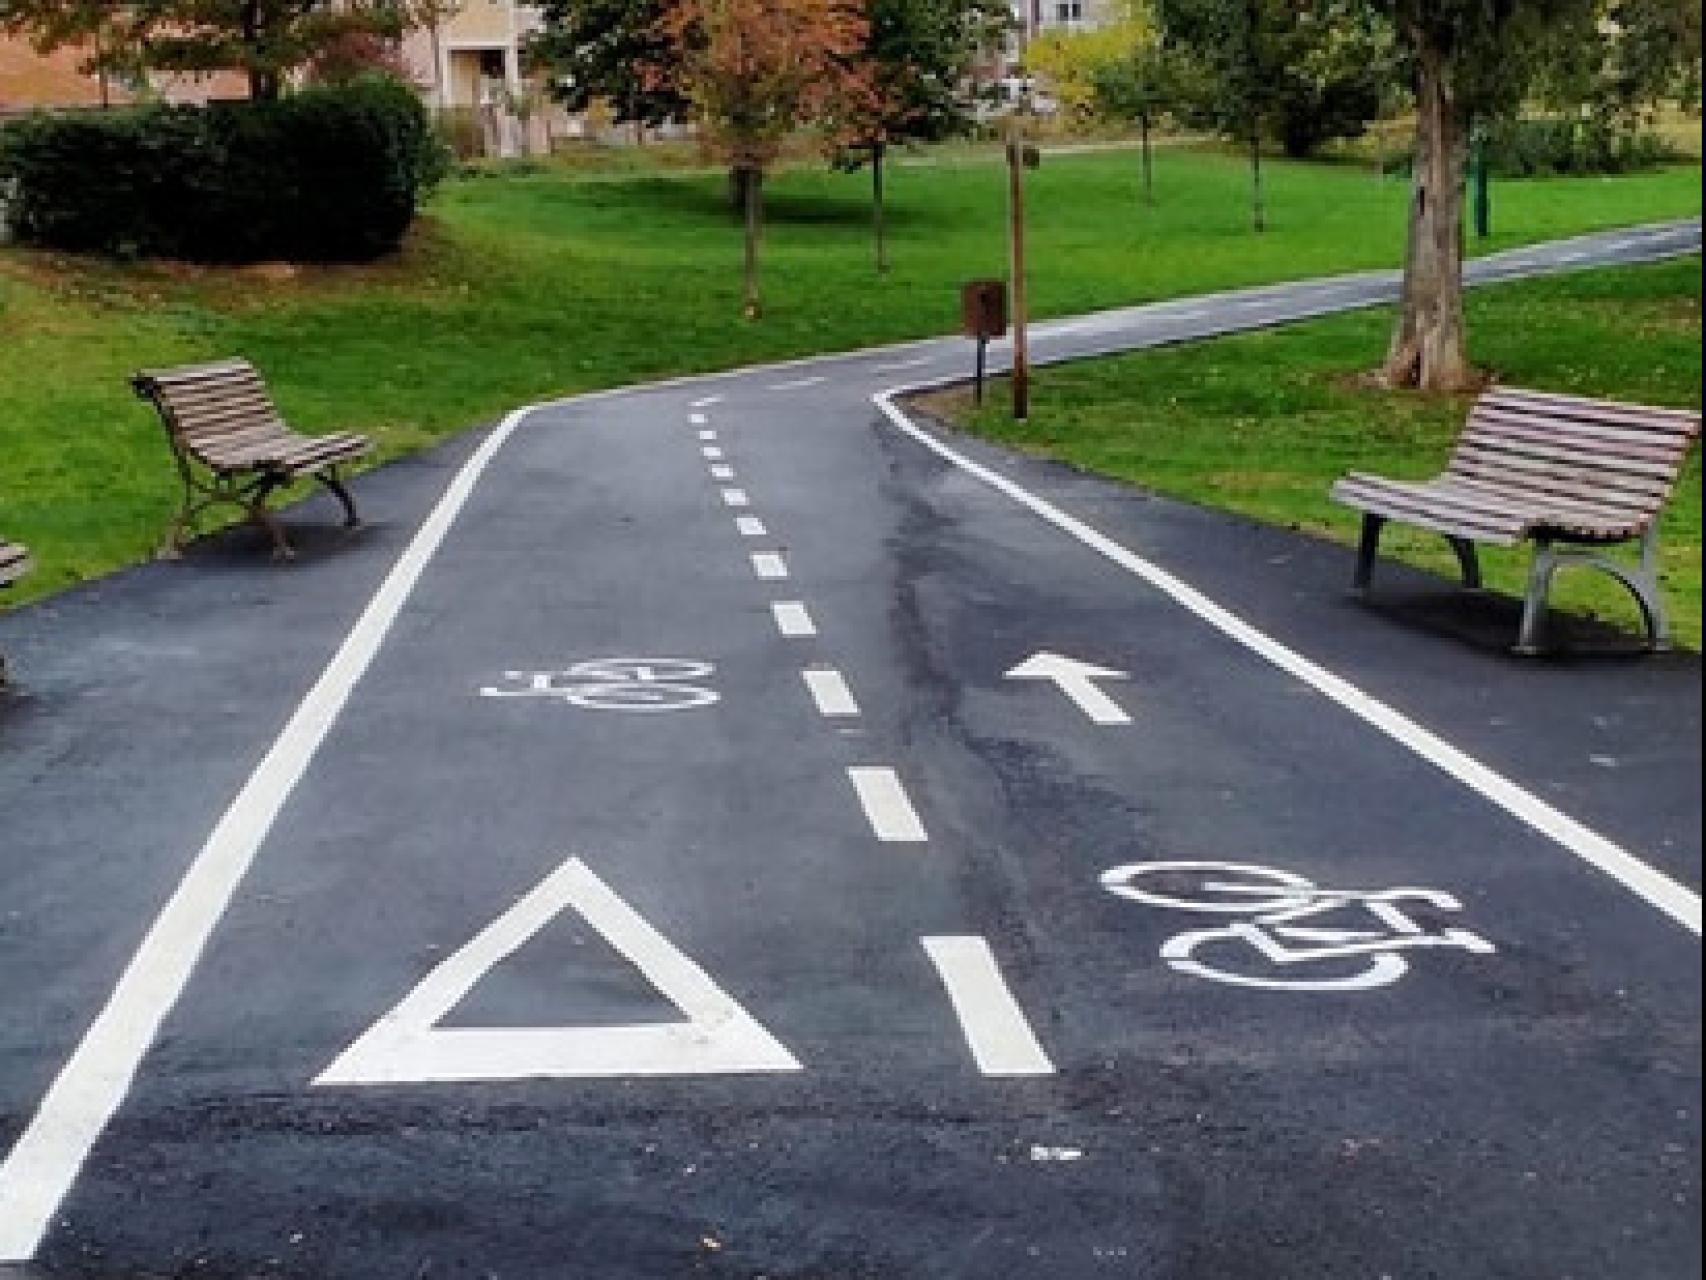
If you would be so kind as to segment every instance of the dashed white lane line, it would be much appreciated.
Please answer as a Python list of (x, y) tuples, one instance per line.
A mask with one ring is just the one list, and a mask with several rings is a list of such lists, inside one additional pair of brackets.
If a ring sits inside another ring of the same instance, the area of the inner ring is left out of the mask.
[(721, 490), (722, 501), (731, 508), (743, 508), (750, 505), (750, 497), (744, 489), (736, 488), (725, 488)]
[(1163, 318), (1167, 320), (1190, 321), (1204, 319), (1208, 312), (1200, 307), (1181, 311), (1168, 313)]
[(918, 357), (909, 359), (880, 364), (873, 366), (874, 371), (881, 372), (896, 372), (925, 366), (933, 362), (933, 357)]
[(880, 841), (893, 843), (924, 843), (929, 840), (924, 826), (894, 770), (887, 767), (856, 766), (848, 768), (847, 773), (874, 833)]
[(752, 516), (741, 516), (736, 518), (736, 526), (741, 536), (746, 537), (763, 537), (767, 535), (767, 529), (764, 523), (760, 518)]
[(753, 570), (757, 577), (763, 580), (782, 580), (788, 578), (789, 574), (784, 557), (780, 554), (772, 552), (760, 552), (751, 554), (750, 560)]
[(816, 375), (769, 385), (766, 389), (773, 392), (780, 392), (810, 388), (829, 381), (826, 375)]
[(709, 420), (707, 415), (701, 412), (695, 412), (689, 414), (689, 424), (696, 426), (703, 426), (707, 424)]
[(703, 442), (715, 442), (718, 438), (718, 434), (716, 430), (712, 429), (704, 429), (697, 432), (697, 438)]
[(723, 397), (719, 395), (711, 395), (696, 400), (692, 402), (691, 407), (695, 409), (701, 409), (716, 405), (722, 402)]
[(991, 1076), (1037, 1076), (1054, 1074), (1056, 1070), (1013, 996), (984, 937), (963, 935), (928, 937), (920, 939), (948, 993), (968, 1045), (982, 1074)]
[(878, 393), (874, 401), (896, 428), (955, 467), (976, 478), (1158, 590), (1226, 637), (1316, 690), (1407, 749), (1618, 882), (1698, 937), (1703, 931), (1701, 895), (1551, 805), (1378, 699), (1261, 631), (1192, 586), (1004, 476), (968, 458), (915, 425), (893, 401), (905, 388)]
[(720, 461), (725, 457), (724, 450), (720, 447), (713, 445), (706, 445), (701, 447), (701, 453), (704, 458), (709, 461)]
[(801, 674), (820, 715), (831, 718), (858, 717), (860, 711), (849, 687), (839, 671), (829, 668), (807, 668)]
[(725, 464), (714, 464), (709, 467), (710, 474), (713, 479), (721, 481), (728, 481), (736, 478), (735, 468)]
[(818, 635), (815, 624), (806, 606), (799, 601), (778, 601), (771, 604), (772, 614), (780, 634), (787, 638), (809, 638)]

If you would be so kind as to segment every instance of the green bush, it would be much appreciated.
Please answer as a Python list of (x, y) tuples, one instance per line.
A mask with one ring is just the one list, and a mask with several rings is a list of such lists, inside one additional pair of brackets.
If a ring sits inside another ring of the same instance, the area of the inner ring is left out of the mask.
[[(1497, 177), (1512, 178), (1563, 176), (1613, 175), (1655, 168), (1687, 157), (1658, 135), (1593, 116), (1576, 117), (1532, 117), (1500, 121), (1488, 129), (1484, 145), (1490, 174)], [(1410, 173), (1414, 152), (1407, 150), (1387, 157), (1384, 166), (1388, 172)]]
[(20, 240), (62, 250), (219, 262), (368, 260), (396, 246), (412, 219), (419, 198), (445, 174), (445, 153), (416, 94), (395, 80), (372, 79), (344, 87), (307, 90), (277, 102), (216, 104), (208, 107), (151, 106), (128, 111), (33, 116), (0, 129), (0, 196), (6, 221)]
[(1486, 141), (1488, 162), (1492, 174), (1507, 177), (1614, 174), (1649, 168), (1678, 158), (1675, 150), (1654, 134), (1641, 132), (1597, 117), (1542, 117), (1500, 121), (1489, 130)]

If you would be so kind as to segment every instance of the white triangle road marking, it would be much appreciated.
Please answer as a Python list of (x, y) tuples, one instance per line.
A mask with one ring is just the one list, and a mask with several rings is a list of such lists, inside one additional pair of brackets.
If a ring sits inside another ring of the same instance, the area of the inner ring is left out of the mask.
[[(455, 954), (443, 961), (390, 1012), (360, 1037), (313, 1082), (317, 1085), (365, 1085), (559, 1078), (684, 1075), (799, 1071), (801, 1063), (701, 969), (612, 891), (579, 858), (571, 858)], [(572, 907), (681, 1011), (686, 1021), (621, 1026), (443, 1027), (438, 1024), (489, 973), (568, 907)]]

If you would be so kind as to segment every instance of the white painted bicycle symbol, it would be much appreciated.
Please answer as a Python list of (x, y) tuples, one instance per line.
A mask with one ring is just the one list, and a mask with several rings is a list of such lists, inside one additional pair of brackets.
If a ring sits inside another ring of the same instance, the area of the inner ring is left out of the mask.
[(680, 659), (620, 658), (582, 661), (561, 670), (505, 671), (505, 680), (515, 682), (516, 687), (482, 686), (481, 697), (554, 699), (585, 709), (648, 713), (682, 710), (707, 706), (719, 702), (720, 695), (713, 690), (688, 682), (706, 679), (715, 673), (714, 663)]
[[(1401, 904), (1412, 903), (1439, 911), (1459, 912), (1463, 906), (1452, 894), (1411, 886), (1371, 891), (1321, 888), (1299, 874), (1262, 866), (1206, 861), (1170, 861), (1124, 865), (1102, 873), (1101, 884), (1112, 894), (1150, 905), (1187, 912), (1250, 917), (1220, 927), (1187, 931), (1167, 940), (1159, 954), (1178, 972), (1237, 986), (1308, 992), (1367, 990), (1393, 984), (1410, 970), (1404, 952), (1424, 948), (1454, 948), (1480, 955), (1493, 954), (1496, 947), (1475, 933), (1455, 927), (1432, 932), (1414, 919)], [(1378, 927), (1342, 928), (1303, 925), (1301, 921), (1354, 908), (1363, 908)]]

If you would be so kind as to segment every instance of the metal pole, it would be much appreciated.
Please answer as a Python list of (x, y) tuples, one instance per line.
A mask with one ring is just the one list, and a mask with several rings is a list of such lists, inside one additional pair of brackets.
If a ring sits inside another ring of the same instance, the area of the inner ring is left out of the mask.
[(1485, 239), (1491, 232), (1487, 137), (1484, 127), (1477, 127), (1474, 134), (1473, 147), (1473, 163), (1474, 185), (1473, 203), (1475, 231), (1478, 238)]
[(978, 407), (982, 406), (984, 398), (984, 387), (986, 368), (986, 356), (988, 339), (980, 336), (977, 340), (974, 385), (974, 405)]
[(1013, 361), (1011, 377), (1013, 397), (1013, 418), (1018, 421), (1028, 421), (1030, 372), (1028, 345), (1024, 234), (1023, 172), (1024, 162), (1022, 136), (1016, 127), (1010, 132), (1007, 153), (1010, 183), (1010, 285), (1013, 331)]

